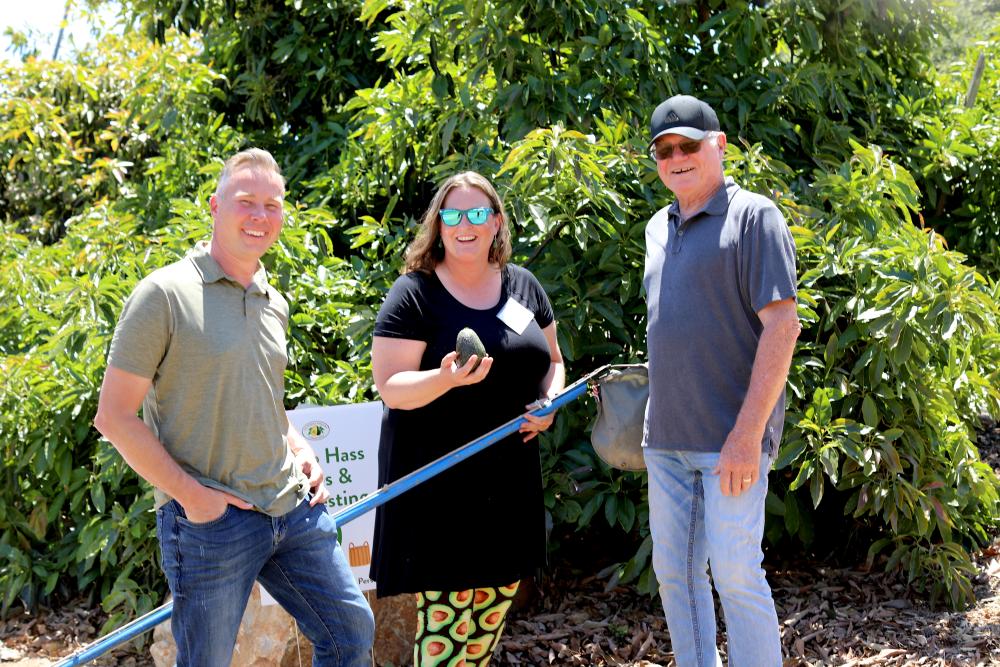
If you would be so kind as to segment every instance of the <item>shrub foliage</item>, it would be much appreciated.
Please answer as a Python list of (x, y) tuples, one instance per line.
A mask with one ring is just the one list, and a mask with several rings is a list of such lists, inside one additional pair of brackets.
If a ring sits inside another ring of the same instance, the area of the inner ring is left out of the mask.
[[(179, 256), (207, 231), (206, 199), (222, 156), (249, 142), (272, 147), (292, 179), (288, 230), (266, 261), (292, 306), (287, 404), (372, 400), (369, 353), (372, 321), (437, 181), (459, 169), (474, 169), (494, 178), (514, 218), (515, 259), (538, 275), (553, 301), (571, 377), (605, 363), (644, 360), (645, 308), (641, 287), (644, 223), (669, 200), (645, 151), (647, 113), (666, 94), (694, 92), (716, 105), (730, 139), (726, 170), (747, 188), (771, 195), (785, 213), (798, 245), (802, 334), (792, 369), (786, 434), (769, 492), (767, 538), (772, 545), (822, 553), (847, 543), (846, 555), (901, 572), (914, 587), (955, 607), (972, 600), (970, 554), (998, 523), (1000, 482), (979, 459), (973, 440), (979, 414), (1000, 415), (996, 195), (996, 73), (990, 68), (976, 107), (963, 107), (968, 66), (936, 72), (922, 48), (947, 24), (932, 0), (741, 2), (710, 0), (664, 6), (660, 2), (393, 0), (268, 4), (207, 0), (131, 0), (127, 5), (150, 36), (107, 41), (74, 64), (28, 63), (4, 70), (0, 96), (0, 204), (6, 232), (0, 244), (0, 438), (6, 484), (0, 492), (0, 590), (4, 610), (16, 600), (89, 593), (119, 617), (150, 608), (163, 588), (156, 564), (150, 494), (90, 426), (107, 348), (122, 300), (139, 277)], [(608, 572), (612, 578), (654, 593), (644, 476), (611, 470), (596, 458), (586, 436), (593, 406), (583, 401), (567, 408), (540, 442), (553, 549), (574, 531), (613, 531), (628, 554)]]

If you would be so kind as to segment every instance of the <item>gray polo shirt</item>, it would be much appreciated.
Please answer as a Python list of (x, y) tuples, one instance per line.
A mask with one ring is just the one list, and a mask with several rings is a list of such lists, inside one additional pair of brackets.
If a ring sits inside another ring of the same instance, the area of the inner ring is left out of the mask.
[[(226, 274), (201, 242), (184, 259), (160, 269), (143, 279), (126, 301), (111, 344), (109, 365), (153, 381), (142, 407), (143, 420), (181, 467), (202, 483), (240, 497), (272, 517), (290, 512), (304, 496), (309, 484), (289, 452), (285, 434), (288, 424), (283, 405), (283, 375), (287, 363), (285, 334), (289, 309), (283, 297), (267, 283), (266, 271), (260, 267), (248, 289)], [(157, 508), (170, 498), (160, 490), (154, 489)]]
[[(644, 282), (648, 306), (647, 339), (650, 385), (644, 444), (651, 448), (719, 452), (745, 399), (762, 326), (756, 313), (770, 303), (796, 296), (795, 244), (781, 213), (768, 198), (743, 190), (728, 178), (725, 183), (703, 209), (682, 223), (677, 202), (657, 212), (646, 227), (646, 256)], [(762, 447), (776, 452), (783, 428), (784, 391), (768, 420)]]

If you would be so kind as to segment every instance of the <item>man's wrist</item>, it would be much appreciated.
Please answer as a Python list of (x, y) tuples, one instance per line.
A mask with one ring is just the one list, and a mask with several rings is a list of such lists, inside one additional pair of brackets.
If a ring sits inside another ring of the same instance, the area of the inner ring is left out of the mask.
[(764, 428), (752, 428), (744, 426), (737, 422), (730, 433), (730, 439), (738, 443), (753, 442), (763, 442)]
[(293, 455), (296, 459), (311, 462), (321, 463), (320, 462), (319, 456), (312, 450), (303, 448), (299, 450), (293, 450)]
[(203, 494), (209, 489), (194, 478), (189, 476), (183, 483), (181, 488), (177, 494), (169, 494), (183, 507), (195, 506), (201, 503)]

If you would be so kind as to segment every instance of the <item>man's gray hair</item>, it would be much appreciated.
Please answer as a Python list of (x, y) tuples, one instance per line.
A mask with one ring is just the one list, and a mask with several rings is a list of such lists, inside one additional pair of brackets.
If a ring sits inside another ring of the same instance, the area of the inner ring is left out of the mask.
[(222, 191), (226, 182), (236, 170), (247, 167), (273, 173), (279, 176), (284, 187), (285, 181), (278, 164), (272, 155), (266, 150), (259, 148), (250, 148), (239, 152), (227, 159), (219, 176), (215, 192), (216, 196)]

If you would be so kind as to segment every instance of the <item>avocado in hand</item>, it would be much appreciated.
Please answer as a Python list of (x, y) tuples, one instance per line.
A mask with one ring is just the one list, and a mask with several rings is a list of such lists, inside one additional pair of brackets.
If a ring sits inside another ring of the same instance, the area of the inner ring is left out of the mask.
[(470, 328), (463, 328), (458, 334), (456, 341), (456, 351), (458, 355), (456, 362), (459, 367), (464, 366), (473, 354), (479, 356), (472, 370), (475, 371), (478, 367), (482, 360), (486, 355), (485, 347), (476, 333)]

